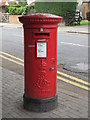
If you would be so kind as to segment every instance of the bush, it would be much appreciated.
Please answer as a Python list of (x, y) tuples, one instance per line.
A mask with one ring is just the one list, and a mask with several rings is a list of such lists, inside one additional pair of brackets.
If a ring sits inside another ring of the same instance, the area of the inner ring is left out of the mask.
[(37, 2), (36, 1), (35, 6), (36, 13), (48, 13), (55, 14), (61, 16), (63, 16), (65, 18), (67, 10), (68, 11), (74, 11), (75, 13), (77, 4), (76, 2)]
[(25, 7), (27, 4), (27, 2), (18, 2), (18, 5), (16, 2), (12, 4), (11, 3), (9, 7)]
[(24, 15), (29, 14), (31, 9), (33, 8), (34, 10), (34, 6), (32, 5), (29, 6), (29, 4), (28, 6), (26, 2), (19, 2), (18, 5), (15, 3), (9, 6), (7, 12), (13, 15)]
[(18, 7), (20, 8), (16, 8), (15, 14), (18, 15), (22, 14), (23, 10), (23, 7)]
[(27, 4), (27, 2), (18, 2), (18, 5), (22, 7), (25, 7)]
[(12, 3), (14, 4), (10, 4), (9, 7), (21, 7), (16, 3)]
[(9, 13), (13, 15), (14, 15), (16, 11), (16, 7), (9, 7), (8, 10)]

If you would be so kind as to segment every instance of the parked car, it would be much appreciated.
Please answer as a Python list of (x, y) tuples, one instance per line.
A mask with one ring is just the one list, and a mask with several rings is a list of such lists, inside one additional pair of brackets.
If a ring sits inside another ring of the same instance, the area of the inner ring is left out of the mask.
[(90, 11), (88, 12), (87, 13), (87, 20), (90, 21)]

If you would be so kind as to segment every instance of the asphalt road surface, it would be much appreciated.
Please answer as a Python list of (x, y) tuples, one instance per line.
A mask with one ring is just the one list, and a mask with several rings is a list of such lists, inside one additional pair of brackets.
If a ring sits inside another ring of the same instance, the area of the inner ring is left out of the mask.
[[(70, 70), (76, 72), (82, 72), (87, 73), (89, 65), (88, 64), (88, 50), (90, 46), (88, 46), (88, 35), (86, 34), (82, 34), (68, 33), (60, 31), (60, 28), (58, 31), (58, 43), (57, 47), (58, 55), (58, 67), (61, 64), (63, 64), (65, 69)], [(2, 39), (3, 41), (0, 40), (0, 44), (2, 44), (2, 51), (7, 52), (22, 59), (23, 59), (24, 55), (24, 46), (23, 48), (24, 44), (23, 29), (19, 28), (7, 28), (1, 27), (3, 28), (0, 28), (2, 32)], [(1, 50), (1, 46), (0, 48)]]
[(90, 47), (88, 44), (88, 34), (83, 34), (67, 33), (58, 31), (58, 64), (63, 64), (66, 69), (76, 72), (82, 72), (87, 73), (89, 65), (88, 62), (89, 58), (88, 60), (88, 50)]

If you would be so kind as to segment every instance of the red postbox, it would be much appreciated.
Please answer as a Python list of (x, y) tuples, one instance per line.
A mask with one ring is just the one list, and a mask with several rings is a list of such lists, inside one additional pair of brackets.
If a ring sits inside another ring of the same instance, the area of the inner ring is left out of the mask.
[(24, 99), (24, 108), (28, 109), (28, 110), (41, 112), (46, 111), (53, 109), (57, 106), (57, 65), (57, 31), (58, 23), (62, 22), (62, 17), (50, 14), (30, 14), (32, 15), (28, 15), (20, 17), (19, 18), (20, 22), (23, 23), (24, 31), (24, 61), (25, 79), (25, 93), (23, 97)]

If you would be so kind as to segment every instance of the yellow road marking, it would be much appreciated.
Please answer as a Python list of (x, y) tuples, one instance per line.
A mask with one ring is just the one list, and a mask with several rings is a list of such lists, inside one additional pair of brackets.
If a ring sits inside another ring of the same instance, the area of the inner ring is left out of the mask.
[[(64, 73), (57, 71), (58, 74), (71, 79), (86, 85), (90, 86), (90, 83), (87, 82), (78, 78), (74, 77)], [(1, 57), (5, 59), (20, 65), (24, 66), (24, 64), (11, 59), (6, 57), (2, 55), (0, 55), (0, 57)], [(16, 58), (15, 59), (20, 61), (23, 62), (25, 62), (23, 60), (14, 56), (4, 52), (0, 51), (0, 53), (1, 53), (8, 56), (12, 58)], [(68, 81), (70, 81), (70, 83), (68, 82), (70, 84), (74, 85), (72, 84), (75, 83), (75, 85), (79, 86), (77, 87), (83, 86), (79, 84), (80, 86), (76, 85), (79, 83), (71, 82), (69, 79)], [(65, 79), (61, 77), (58, 76), (58, 78), (64, 79), (62, 80), (67, 83), (67, 80), (68, 79)], [(85, 90), (86, 89), (88, 88), (84, 86)]]
[(71, 79), (83, 84), (90, 86), (90, 83), (87, 82), (75, 77), (69, 75), (58, 71), (56, 72), (61, 75)]
[(67, 79), (65, 79), (61, 77), (57, 76), (57, 80), (58, 79), (69, 84), (76, 86), (85, 90), (89, 90), (90, 92), (90, 88), (87, 87), (79, 84), (71, 81)]
[(20, 61), (23, 62), (25, 62), (21, 59), (16, 57), (5, 52), (0, 51), (0, 53), (8, 56), (15, 59)]
[(6, 57), (2, 55), (0, 55), (0, 57), (4, 58), (5, 59), (15, 63), (20, 65), (24, 66), (24, 64), (11, 59)]

